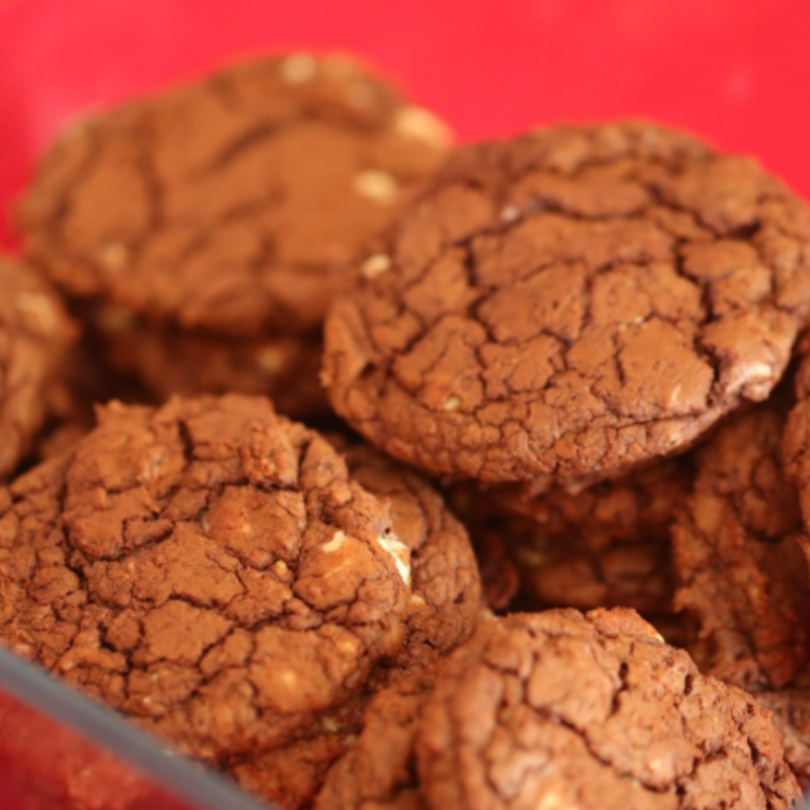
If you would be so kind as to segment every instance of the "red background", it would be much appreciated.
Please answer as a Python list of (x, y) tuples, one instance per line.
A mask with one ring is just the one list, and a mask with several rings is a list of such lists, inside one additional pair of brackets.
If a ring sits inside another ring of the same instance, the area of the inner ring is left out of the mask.
[(156, 87), (235, 56), (276, 48), (351, 49), (370, 57), (409, 88), (416, 99), (445, 115), (464, 140), (513, 133), (533, 125), (563, 119), (589, 119), (633, 115), (655, 118), (703, 133), (724, 147), (754, 154), (801, 192), (810, 197), (810, 2), (806, 0), (449, 0), (11, 0), (0, 0), (0, 223), (0, 242), (9, 241), (7, 217), (12, 199), (23, 185), (36, 154), (71, 115), (116, 98)]

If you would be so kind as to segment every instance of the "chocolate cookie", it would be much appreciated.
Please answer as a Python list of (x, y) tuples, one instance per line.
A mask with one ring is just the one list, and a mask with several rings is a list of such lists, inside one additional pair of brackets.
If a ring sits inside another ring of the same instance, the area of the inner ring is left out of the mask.
[(404, 640), (404, 618), (411, 600), (410, 551), (393, 533), (387, 507), (351, 479), (343, 462), (324, 438), (275, 414), (266, 399), (235, 396), (173, 401), (159, 409), (111, 404), (100, 412), (99, 426), (64, 456), (45, 463), (0, 492), (0, 641), (107, 703), (184, 753), (218, 764), (285, 745), (322, 713), (337, 708), (362, 688), (375, 663), (398, 655)]
[(10, 475), (31, 448), (33, 439), (62, 396), (60, 377), (64, 360), (69, 353), (77, 332), (52, 290), (31, 268), (7, 258), (0, 257), (0, 479)]
[(804, 204), (750, 160), (717, 154), (692, 138), (648, 124), (628, 123), (604, 126), (556, 127), (510, 141), (468, 147), (451, 157), (432, 184), (360, 264), (365, 279), (356, 293), (335, 305), (327, 323), (323, 378), (336, 411), (386, 452), (434, 473), (493, 482), (530, 480), (573, 484), (617, 476), (644, 462), (683, 451), (722, 415), (746, 400), (764, 400), (785, 369), (796, 334), (810, 304), (810, 213)]
[(348, 750), (362, 726), (364, 712), (373, 693), (381, 686), (409, 671), (420, 671), (434, 660), (449, 653), (469, 638), (482, 615), (481, 585), (473, 551), (464, 528), (449, 511), (440, 495), (418, 475), (366, 445), (349, 446), (338, 437), (328, 437), (344, 454), (351, 478), (389, 506), (394, 532), (410, 553), (412, 595), (409, 609), (405, 617), (405, 641), (401, 652), (389, 663), (377, 670), (361, 695), (337, 711), (321, 716), (306, 735), (289, 746), (257, 758), (249, 758), (232, 768), (232, 773), (245, 788), (286, 810), (297, 810), (312, 801), (332, 763)]
[[(260, 343), (303, 334), (315, 340), (334, 292), (347, 282), (339, 268), (374, 232), (387, 225), (416, 186), (435, 169), (449, 142), (447, 129), (426, 110), (408, 105), (391, 86), (346, 58), (295, 54), (236, 66), (199, 81), (85, 121), (68, 131), (46, 156), (21, 207), (19, 221), (29, 255), (71, 296), (91, 303), (102, 329), (110, 324), (102, 309), (111, 306), (136, 333), (152, 325), (229, 339), (225, 345), (242, 359)], [(257, 359), (249, 391), (263, 379), (267, 393), (285, 389), (296, 381), (281, 368), (277, 381), (268, 365)], [(136, 337), (128, 347), (136, 366), (147, 366), (149, 353), (139, 357)]]
[(810, 624), (810, 583), (807, 558), (807, 538), (803, 535), (797, 491), (784, 474), (781, 447), (786, 418), (787, 405), (778, 398), (743, 415), (734, 417), (705, 447), (696, 452), (697, 475), (693, 494), (688, 499), (672, 530), (674, 561), (678, 582), (676, 606), (687, 613), (697, 624), (706, 667), (711, 674), (749, 689), (781, 688), (789, 683), (808, 660), (808, 631)]
[(536, 495), (530, 485), (500, 485), (480, 492), (470, 485), (456, 486), (453, 502), (465, 514), (464, 503), (474, 504), (478, 514), (487, 513), (492, 537), (498, 537), (503, 549), (504, 564), (514, 566), (519, 573), (523, 592), (532, 599), (549, 606), (585, 609), (626, 606), (642, 612), (666, 612), (672, 609), (673, 583), (669, 534), (675, 515), (692, 486), (689, 461), (682, 458), (661, 463), (620, 480), (601, 482), (576, 493), (557, 488)]
[(352, 751), (333, 769), (316, 803), (316, 810), (382, 807), (445, 810), (488, 808), (659, 808), (786, 808), (795, 806), (801, 796), (768, 713), (742, 691), (700, 674), (687, 655), (664, 644), (653, 628), (629, 610), (596, 611), (584, 617), (573, 610), (514, 616), (483, 623), (473, 640), (435, 667), (432, 683), (425, 678), (403, 681), (377, 697), (368, 712), (365, 727)]

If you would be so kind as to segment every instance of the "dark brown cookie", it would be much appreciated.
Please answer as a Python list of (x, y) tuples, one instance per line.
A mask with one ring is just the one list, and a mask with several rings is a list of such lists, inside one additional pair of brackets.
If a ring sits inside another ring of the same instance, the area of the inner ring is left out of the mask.
[(327, 321), (324, 378), (334, 408), (364, 435), (393, 455), (434, 473), (493, 482), (530, 480), (575, 483), (617, 476), (646, 461), (682, 451), (723, 415), (746, 400), (764, 400), (785, 369), (796, 334), (810, 304), (810, 213), (804, 204), (750, 160), (717, 154), (693, 138), (647, 124), (552, 128), (509, 141), (460, 149), (361, 266), (366, 278), (357, 292), (336, 305)]
[(704, 447), (695, 453), (697, 469), (694, 491), (673, 527), (673, 555), (678, 580), (676, 605), (696, 622), (706, 669), (724, 681), (750, 689), (779, 688), (789, 684), (808, 659), (807, 641), (810, 616), (810, 582), (796, 488), (784, 476), (781, 449), (787, 406), (777, 399), (733, 419)]
[(307, 734), (288, 747), (240, 763), (231, 771), (244, 787), (286, 810), (296, 810), (309, 804), (320, 787), (331, 764), (349, 749), (360, 729), (366, 706), (376, 688), (409, 671), (420, 671), (434, 660), (449, 653), (469, 638), (482, 615), (481, 585), (473, 551), (464, 528), (450, 512), (439, 494), (418, 475), (366, 445), (348, 445), (338, 437), (330, 437), (330, 441), (343, 451), (351, 478), (389, 506), (394, 532), (410, 552), (412, 597), (405, 619), (405, 641), (401, 652), (385, 667), (378, 670), (362, 695), (337, 711), (320, 717)]
[(266, 399), (235, 396), (172, 401), (160, 410), (111, 404), (100, 412), (99, 426), (63, 457), (45, 463), (0, 492), (0, 639), (14, 651), (45, 666), (167, 740), (179, 751), (217, 763), (286, 745), (319, 715), (340, 705), (362, 688), (375, 663), (398, 655), (404, 639), (404, 617), (411, 601), (409, 550), (393, 533), (388, 508), (349, 477), (346, 466), (324, 438), (275, 414)]
[(599, 611), (584, 616), (572, 610), (516, 615), (482, 624), (473, 639), (420, 679), (405, 680), (379, 695), (371, 705), (362, 732), (351, 752), (332, 770), (315, 805), (316, 810), (364, 808), (424, 808), (430, 810), (521, 808), (600, 810), (635, 808), (757, 808), (761, 810), (794, 807), (801, 796), (770, 718), (746, 693), (700, 674), (687, 655), (664, 644), (654, 629), (630, 610)]
[[(447, 129), (424, 109), (409, 106), (390, 85), (346, 58), (296, 54), (235, 66), (196, 82), (85, 121), (68, 131), (46, 156), (21, 207), (18, 218), (29, 256), (72, 297), (88, 301), (93, 307), (114, 306), (119, 317), (139, 327), (150, 324), (232, 339), (226, 344), (241, 356), (248, 350), (235, 339), (267, 341), (297, 335), (317, 336), (330, 299), (347, 281), (339, 267), (375, 232), (388, 224), (415, 187), (436, 168), (448, 144)], [(265, 369), (259, 373), (271, 394), (289, 387), (296, 379), (282, 373), (277, 379)], [(99, 310), (99, 325), (109, 324)]]
[(60, 380), (63, 364), (76, 337), (76, 330), (53, 291), (31, 268), (10, 259), (0, 257), (0, 479), (10, 475), (31, 448), (34, 437), (64, 397)]
[(626, 606), (642, 612), (665, 612), (672, 609), (673, 581), (669, 532), (676, 513), (691, 488), (692, 473), (687, 459), (667, 461), (618, 481), (604, 481), (576, 493), (557, 488), (536, 494), (530, 485), (501, 485), (479, 492), (473, 484), (454, 487), (453, 503), (463, 518), (473, 508), (477, 517), (487, 516), (492, 543), (499, 537), (504, 565), (517, 568), (525, 596), (549, 606), (585, 609)]

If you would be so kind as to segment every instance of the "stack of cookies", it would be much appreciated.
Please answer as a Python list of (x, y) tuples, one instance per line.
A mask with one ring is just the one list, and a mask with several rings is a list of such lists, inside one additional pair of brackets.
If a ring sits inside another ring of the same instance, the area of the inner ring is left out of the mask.
[[(0, 641), (184, 754), (219, 771), (280, 810), (484, 810), (771, 809), (797, 807), (810, 774), (810, 355), (800, 337), (810, 313), (810, 209), (749, 159), (722, 155), (689, 136), (641, 123), (547, 128), (507, 141), (451, 149), (447, 126), (345, 57), (294, 54), (238, 67), (75, 125), (46, 156), (19, 210), (25, 264), (3, 263), (0, 281), (0, 515)], [(92, 428), (70, 351), (105, 380)], [(67, 777), (53, 788), (70, 807), (88, 810), (92, 803)]]

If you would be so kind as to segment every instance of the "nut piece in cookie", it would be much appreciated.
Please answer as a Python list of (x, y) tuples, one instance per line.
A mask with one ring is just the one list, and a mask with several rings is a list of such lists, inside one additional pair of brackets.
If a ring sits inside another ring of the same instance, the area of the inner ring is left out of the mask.
[(689, 656), (666, 645), (654, 629), (630, 610), (596, 610), (584, 616), (572, 610), (516, 615), (483, 623), (472, 640), (428, 672), (399, 682), (377, 696), (368, 710), (364, 729), (352, 750), (333, 768), (315, 804), (316, 810), (345, 810), (372, 806), (434, 810), (518, 808), (624, 810), (629, 807), (650, 810), (721, 806), (733, 810), (794, 807), (801, 796), (768, 713), (742, 691), (700, 674)]
[[(124, 105), (75, 125), (47, 153), (21, 206), (18, 219), (28, 255), (71, 297), (89, 303), (90, 319), (116, 344), (115, 358), (125, 358), (130, 369), (141, 369), (148, 384), (161, 372), (149, 366), (156, 340), (168, 340), (163, 363), (173, 356), (177, 330), (204, 341), (216, 337), (237, 356), (243, 393), (286, 391), (296, 384), (295, 357), (248, 356), (262, 344), (302, 335), (316, 343), (328, 304), (348, 278), (339, 268), (378, 230), (387, 226), (420, 183), (434, 172), (449, 144), (448, 130), (427, 111), (414, 108), (387, 82), (346, 57), (291, 54), (230, 67), (192, 83)], [(323, 407), (323, 398), (310, 405), (303, 392), (291, 402), (299, 412)], [(235, 377), (222, 384), (215, 374), (211, 390), (234, 389)], [(213, 381), (203, 373), (196, 390), (184, 393), (197, 394)], [(155, 336), (143, 342), (143, 331), (154, 328)], [(306, 382), (309, 391), (317, 383), (314, 373)], [(158, 390), (171, 383), (159, 378)], [(188, 341), (177, 341), (188, 352)]]
[(0, 480), (10, 475), (32, 447), (33, 439), (58, 404), (62, 366), (77, 336), (76, 330), (54, 292), (32, 268), (13, 260), (0, 256)]
[(173, 401), (159, 409), (112, 404), (101, 410), (99, 425), (65, 455), (42, 464), (0, 493), (0, 642), (93, 695), (183, 753), (217, 764), (287, 745), (318, 716), (352, 699), (378, 661), (397, 656), (404, 641), (404, 618), (411, 602), (410, 561), (406, 552), (394, 559), (389, 550), (397, 544), (387, 507), (351, 479), (343, 461), (323, 437), (274, 413), (267, 399), (232, 396)]
[(683, 451), (722, 416), (744, 402), (764, 400), (783, 373), (810, 302), (810, 210), (751, 160), (718, 154), (695, 139), (650, 124), (626, 123), (601, 126), (555, 127), (512, 140), (466, 147), (452, 155), (431, 185), (373, 247), (374, 268), (388, 269), (366, 274), (357, 291), (336, 303), (327, 322), (323, 378), (335, 409), (365, 436), (394, 456), (436, 474), (494, 482), (538, 480), (570, 486), (627, 473), (638, 465)]

